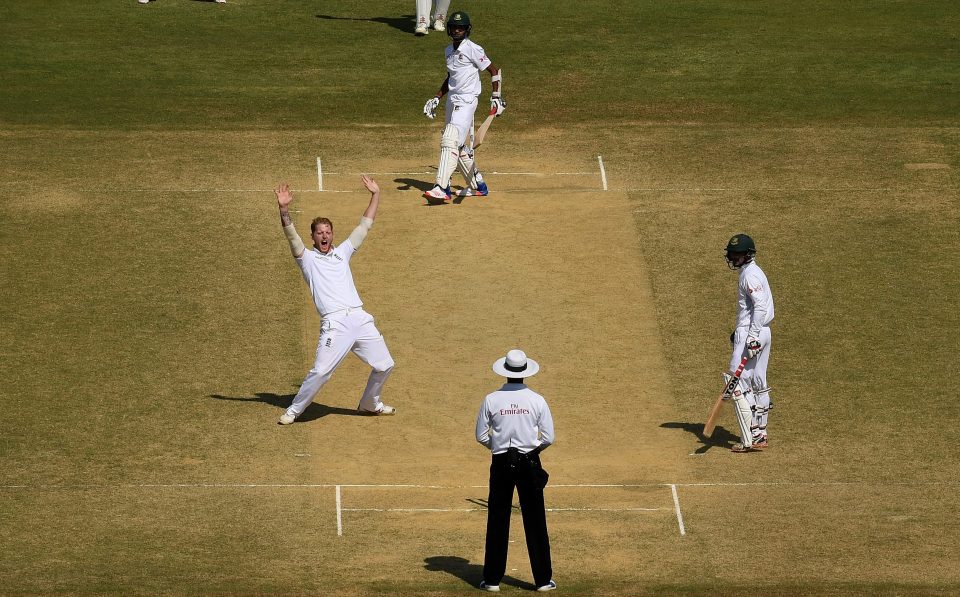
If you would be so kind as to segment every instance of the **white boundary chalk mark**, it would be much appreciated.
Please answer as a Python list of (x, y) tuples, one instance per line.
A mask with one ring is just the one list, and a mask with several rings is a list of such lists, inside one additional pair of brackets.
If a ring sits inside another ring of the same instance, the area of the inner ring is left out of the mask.
[(337, 484), (335, 493), (336, 499), (336, 511), (337, 533), (338, 537), (343, 535), (342, 524), (342, 510), (341, 491), (341, 487)]
[(673, 499), (675, 512), (677, 519), (679, 527), (679, 531), (681, 536), (685, 536), (685, 528), (681, 511), (678, 496), (677, 487), (674, 483), (670, 485)]
[(604, 165), (602, 155), (597, 155), (598, 159), (601, 177), (603, 190), (606, 191), (608, 190), (608, 184)]
[(322, 169), (321, 158), (318, 156), (316, 159), (317, 170), (318, 184), (318, 192), (324, 192), (323, 183), (323, 174)]

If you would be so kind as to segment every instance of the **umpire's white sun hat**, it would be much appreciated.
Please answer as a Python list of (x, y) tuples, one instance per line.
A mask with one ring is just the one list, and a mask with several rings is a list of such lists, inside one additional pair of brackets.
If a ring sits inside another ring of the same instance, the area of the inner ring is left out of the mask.
[(495, 361), (492, 367), (494, 372), (501, 376), (509, 378), (524, 378), (532, 376), (538, 373), (539, 369), (539, 364), (532, 359), (529, 359), (524, 352), (518, 349), (514, 349), (509, 351), (506, 356)]

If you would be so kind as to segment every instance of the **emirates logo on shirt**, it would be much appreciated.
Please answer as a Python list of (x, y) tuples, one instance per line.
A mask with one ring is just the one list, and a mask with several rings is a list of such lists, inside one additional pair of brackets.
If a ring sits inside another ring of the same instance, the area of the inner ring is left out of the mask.
[(515, 404), (511, 404), (509, 408), (501, 408), (498, 413), (502, 416), (511, 415), (529, 415), (530, 413), (529, 409), (523, 408)]

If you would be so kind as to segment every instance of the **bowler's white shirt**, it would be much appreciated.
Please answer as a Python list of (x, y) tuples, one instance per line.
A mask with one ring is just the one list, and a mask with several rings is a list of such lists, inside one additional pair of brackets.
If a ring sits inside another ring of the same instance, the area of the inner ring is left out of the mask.
[(741, 268), (739, 273), (738, 296), (738, 303), (736, 327), (749, 327), (748, 335), (752, 337), (758, 337), (760, 329), (767, 326), (774, 318), (774, 302), (767, 278), (759, 266), (753, 261)]
[(491, 61), (486, 55), (482, 47), (466, 38), (456, 50), (451, 43), (445, 50), (445, 60), (449, 75), (448, 84), (448, 92), (450, 96), (463, 95), (475, 97), (481, 94), (481, 82), (479, 73), (490, 66)]
[(322, 316), (349, 308), (359, 308), (363, 304), (356, 289), (349, 264), (350, 259), (356, 250), (350, 240), (348, 239), (326, 254), (322, 253), (315, 247), (306, 251), (296, 260), (310, 289), (318, 312)]
[(545, 447), (555, 442), (553, 419), (549, 408), (544, 398), (521, 383), (507, 383), (498, 390), (486, 396), (478, 414), (476, 424), (476, 440), (489, 448), (495, 454), (505, 453), (509, 448), (516, 448), (524, 454), (542, 445)]

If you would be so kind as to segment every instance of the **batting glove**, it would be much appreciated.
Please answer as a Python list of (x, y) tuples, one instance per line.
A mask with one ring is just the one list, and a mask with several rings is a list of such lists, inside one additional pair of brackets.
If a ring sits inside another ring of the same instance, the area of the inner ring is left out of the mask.
[(746, 345), (747, 355), (748, 358), (752, 359), (761, 352), (762, 348), (761, 344), (757, 338), (748, 338)]
[(424, 115), (431, 120), (435, 118), (435, 112), (438, 107), (440, 103), (440, 98), (436, 97), (433, 97), (425, 103), (423, 110)]
[(491, 112), (496, 111), (495, 116), (499, 117), (505, 110), (507, 106), (506, 102), (499, 96), (491, 96)]

